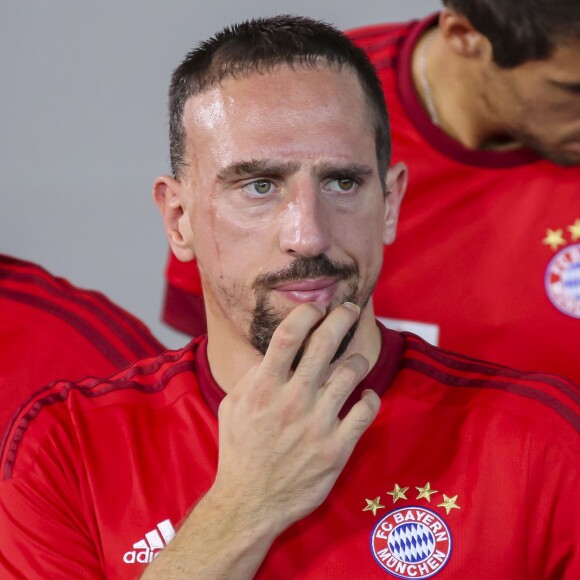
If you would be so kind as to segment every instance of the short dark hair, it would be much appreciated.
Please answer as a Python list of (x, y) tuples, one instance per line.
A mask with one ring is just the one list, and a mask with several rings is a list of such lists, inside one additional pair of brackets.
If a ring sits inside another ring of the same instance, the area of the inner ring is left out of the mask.
[(530, 60), (542, 60), (550, 57), (556, 45), (571, 38), (580, 37), (580, 0), (443, 0), (445, 5), (468, 18), (472, 25), (489, 40), (492, 46), (494, 63), (503, 68), (512, 68)]
[(264, 74), (283, 64), (313, 68), (322, 67), (333, 67), (339, 70), (346, 65), (352, 68), (357, 75), (366, 98), (375, 127), (376, 151), (380, 178), (384, 186), (390, 159), (390, 139), (388, 115), (380, 83), (375, 70), (366, 55), (338, 30), (326, 23), (299, 16), (280, 15), (275, 17), (249, 20), (226, 28), (190, 52), (172, 75), (169, 93), (170, 137), (170, 151), (171, 165), (174, 176), (179, 176), (183, 168), (185, 148), (185, 131), (183, 120), (185, 103), (192, 96), (200, 93), (224, 79), (257, 73)]

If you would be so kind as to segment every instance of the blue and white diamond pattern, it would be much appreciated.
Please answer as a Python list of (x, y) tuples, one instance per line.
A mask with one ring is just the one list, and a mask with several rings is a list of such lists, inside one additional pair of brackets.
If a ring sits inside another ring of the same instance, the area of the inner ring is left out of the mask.
[(575, 263), (570, 265), (568, 269), (564, 272), (563, 279), (563, 287), (566, 292), (576, 300), (580, 302), (580, 263)]
[(396, 527), (389, 535), (388, 544), (391, 551), (392, 555), (402, 562), (411, 563), (417, 563), (425, 560), (432, 556), (435, 550), (435, 539), (428, 527), (420, 523), (403, 523)]

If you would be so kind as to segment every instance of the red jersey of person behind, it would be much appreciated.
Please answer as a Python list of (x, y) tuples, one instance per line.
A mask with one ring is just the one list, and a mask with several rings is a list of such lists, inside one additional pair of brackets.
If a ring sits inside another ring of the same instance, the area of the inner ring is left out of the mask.
[(156, 354), (165, 349), (142, 322), (97, 292), (76, 288), (64, 279), (55, 277), (44, 269), (32, 263), (0, 254), (0, 387), (2, 394), (0, 409), (0, 436), (4, 431), (8, 420), (29, 395), (57, 379), (78, 380), (87, 376), (106, 376), (127, 366), (138, 358)]

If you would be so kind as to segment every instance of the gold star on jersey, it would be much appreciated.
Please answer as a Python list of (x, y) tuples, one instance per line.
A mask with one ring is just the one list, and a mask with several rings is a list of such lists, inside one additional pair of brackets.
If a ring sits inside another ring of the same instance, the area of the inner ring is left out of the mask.
[(380, 495), (373, 500), (366, 499), (364, 500), (368, 503), (367, 504), (366, 508), (365, 506), (362, 511), (372, 511), (374, 517), (376, 514), (377, 510), (386, 507), (380, 504)]
[(395, 486), (393, 490), (387, 493), (393, 497), (393, 503), (395, 503), (400, 499), (404, 499), (406, 500), (407, 498), (405, 494), (409, 488), (409, 487), (400, 488), (398, 484), (395, 484)]
[(429, 503), (431, 500), (431, 495), (438, 493), (438, 491), (436, 490), (431, 490), (430, 483), (428, 481), (424, 487), (416, 487), (416, 488), (419, 492), (419, 493), (416, 498), (417, 499), (425, 498)]
[(543, 244), (548, 245), (554, 252), (561, 246), (565, 246), (566, 242), (563, 236), (563, 229), (552, 230), (548, 228), (547, 230), (546, 237), (542, 240)]
[(460, 509), (460, 506), (456, 505), (456, 501), (458, 496), (456, 495), (450, 498), (445, 494), (443, 494), (444, 501), (436, 506), (440, 507), (445, 507), (446, 511), (448, 515), (452, 509)]

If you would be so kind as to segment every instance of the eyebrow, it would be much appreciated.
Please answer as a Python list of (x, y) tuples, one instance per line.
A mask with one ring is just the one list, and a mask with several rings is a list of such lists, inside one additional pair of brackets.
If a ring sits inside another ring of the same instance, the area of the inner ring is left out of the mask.
[[(282, 162), (266, 159), (262, 160), (250, 160), (233, 163), (219, 170), (217, 174), (217, 179), (221, 181), (227, 181), (234, 178), (253, 176), (260, 175), (274, 177), (294, 174), (300, 167), (300, 163), (296, 162)], [(367, 177), (373, 174), (373, 168), (369, 165), (354, 163), (347, 163), (343, 164), (327, 162), (319, 163), (314, 168), (317, 174), (322, 176), (339, 175), (351, 178), (360, 178)]]
[(373, 169), (370, 165), (355, 163), (349, 163), (341, 164), (324, 162), (316, 166), (316, 172), (323, 176), (331, 176), (338, 175), (350, 178), (359, 178), (368, 177), (373, 174)]
[(221, 181), (227, 181), (234, 178), (239, 177), (260, 175), (269, 176), (278, 176), (291, 174), (296, 172), (299, 167), (299, 163), (295, 162), (281, 162), (267, 159), (252, 160), (236, 162), (226, 166), (219, 170), (217, 174), (217, 179)]

